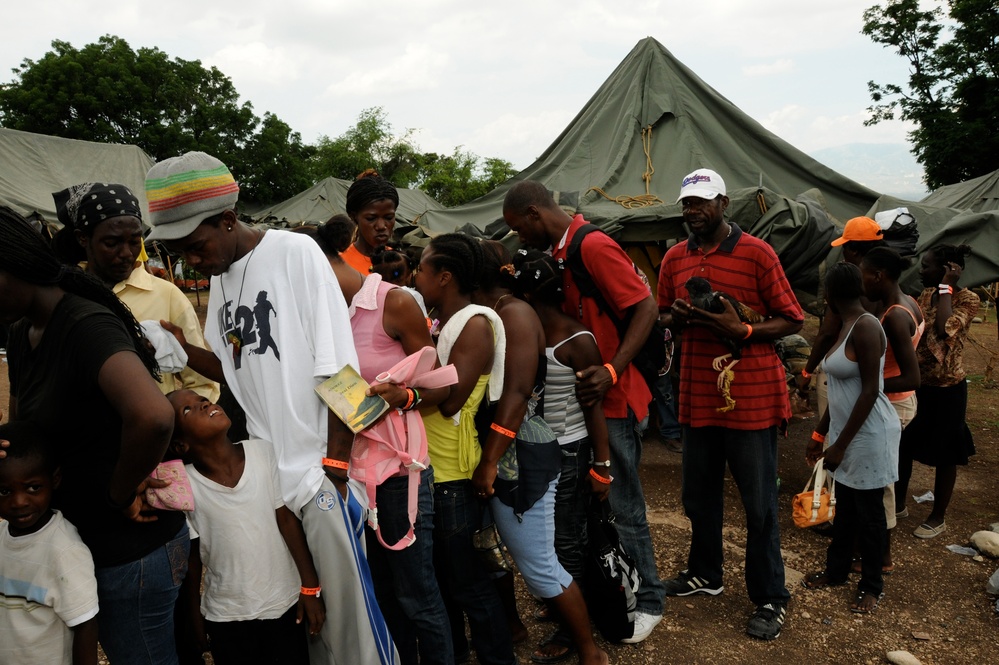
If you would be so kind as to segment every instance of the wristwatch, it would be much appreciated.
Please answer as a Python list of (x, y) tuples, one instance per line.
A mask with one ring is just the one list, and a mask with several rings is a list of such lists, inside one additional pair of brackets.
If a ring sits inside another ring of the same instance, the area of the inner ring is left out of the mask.
[(611, 462), (608, 458), (608, 460), (602, 461), (596, 461), (592, 462), (591, 466), (608, 467), (608, 469), (611, 465)]

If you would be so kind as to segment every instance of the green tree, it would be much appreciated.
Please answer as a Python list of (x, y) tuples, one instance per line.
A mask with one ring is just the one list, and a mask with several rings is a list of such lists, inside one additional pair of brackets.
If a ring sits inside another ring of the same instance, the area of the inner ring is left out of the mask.
[(508, 161), (495, 158), (484, 159), (484, 166), (480, 169), (478, 156), (459, 147), (450, 155), (424, 154), (421, 172), (420, 188), (445, 206), (457, 206), (482, 196), (517, 173)]
[[(249, 102), (241, 102), (232, 81), (216, 68), (205, 68), (200, 62), (173, 58), (156, 48), (132, 49), (124, 39), (108, 35), (79, 49), (64, 41), (52, 41), (52, 49), (37, 61), (26, 59), (14, 71), (15, 81), (0, 85), (0, 125), (15, 129), (89, 141), (136, 144), (156, 159), (163, 159), (199, 149), (216, 156), (230, 167), (238, 179), (247, 182), (246, 197), (273, 196), (278, 199), (290, 196), (300, 190), (302, 168), (282, 179), (263, 175), (268, 165), (256, 163), (255, 150), (265, 144), (296, 158), (303, 150), (300, 138), (275, 117), (260, 129), (266, 136), (254, 134), (260, 122)], [(266, 189), (252, 184), (262, 178), (271, 183)]]
[(383, 107), (372, 107), (361, 112), (356, 123), (340, 136), (332, 139), (324, 135), (319, 137), (311, 160), (310, 169), (316, 181), (328, 177), (352, 180), (365, 169), (374, 168), (381, 175), (401, 187), (409, 187), (418, 179), (419, 161), (417, 150), (411, 139), (412, 130), (408, 130), (402, 137), (393, 137), (392, 128)]
[(252, 156), (252, 168), (245, 172), (239, 182), (242, 193), (254, 201), (271, 202), (279, 201), (306, 189), (314, 183), (308, 168), (308, 162), (315, 149), (302, 143), (301, 136), (273, 114), (265, 113), (259, 131), (248, 141), (245, 153)]
[(351, 181), (364, 170), (372, 168), (399, 187), (418, 187), (445, 205), (455, 206), (480, 197), (515, 174), (512, 164), (502, 159), (487, 158), (480, 163), (480, 158), (473, 153), (456, 148), (453, 154), (421, 153), (413, 140), (413, 130), (408, 130), (400, 137), (393, 135), (391, 124), (382, 106), (363, 110), (355, 125), (336, 138), (320, 137), (310, 160), (310, 171), (315, 181), (331, 176)]
[(941, 7), (921, 9), (919, 0), (893, 0), (865, 11), (863, 33), (907, 60), (911, 68), (907, 84), (868, 82), (873, 103), (868, 126), (897, 117), (915, 123), (916, 127), (909, 135), (916, 156), (925, 168), (927, 185), (932, 189), (982, 175), (999, 167), (999, 88), (999, 0), (948, 0), (947, 20)]

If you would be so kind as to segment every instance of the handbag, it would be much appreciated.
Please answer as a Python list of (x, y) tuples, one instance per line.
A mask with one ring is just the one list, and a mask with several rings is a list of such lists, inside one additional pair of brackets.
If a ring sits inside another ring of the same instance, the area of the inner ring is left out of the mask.
[(795, 495), (792, 502), (793, 510), (793, 521), (799, 528), (809, 528), (829, 521), (834, 518), (836, 502), (835, 493), (835, 484), (831, 476), (824, 471), (823, 459), (820, 458), (816, 463), (812, 473), (803, 491)]
[(615, 524), (615, 517), (607, 501), (599, 501), (594, 497), (589, 508), (588, 525), (589, 540), (586, 561), (586, 582), (584, 590), (587, 607), (595, 624), (606, 640), (616, 642), (633, 636), (638, 593), (642, 579), (631, 558), (623, 548)]
[(490, 524), (474, 532), (472, 536), (472, 544), (486, 572), (494, 573), (514, 572), (514, 567), (512, 557), (501, 539), (495, 522)]

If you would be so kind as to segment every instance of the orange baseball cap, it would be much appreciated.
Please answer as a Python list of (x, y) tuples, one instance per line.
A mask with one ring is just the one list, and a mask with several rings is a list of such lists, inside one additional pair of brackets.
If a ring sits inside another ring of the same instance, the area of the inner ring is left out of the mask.
[(856, 217), (847, 221), (841, 237), (831, 242), (831, 246), (840, 246), (850, 241), (874, 241), (883, 239), (883, 234), (881, 229), (877, 222), (868, 217)]

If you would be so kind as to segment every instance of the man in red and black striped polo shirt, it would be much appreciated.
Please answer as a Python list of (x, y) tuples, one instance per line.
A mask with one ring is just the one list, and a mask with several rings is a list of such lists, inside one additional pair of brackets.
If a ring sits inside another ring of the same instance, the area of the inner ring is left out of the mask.
[[(687, 569), (665, 584), (667, 595), (717, 594), (722, 592), (722, 533), (723, 485), (726, 462), (735, 480), (747, 513), (746, 580), (749, 595), (756, 608), (747, 626), (748, 635), (767, 640), (779, 637), (789, 598), (785, 583), (777, 517), (777, 431), (791, 415), (784, 372), (771, 342), (800, 330), (804, 316), (771, 245), (744, 233), (737, 225), (723, 220), (729, 201), (722, 178), (710, 169), (698, 169), (684, 179), (678, 200), (691, 234), (687, 241), (670, 248), (661, 264), (657, 299), (662, 318), (676, 332), (682, 330), (680, 420), (683, 427), (683, 506), (693, 528)], [(732, 302), (724, 301), (724, 313), (716, 314), (691, 306), (685, 283), (692, 277), (705, 278), (713, 290), (723, 292), (764, 316), (764, 320), (751, 326), (741, 321)], [(712, 368), (712, 360), (731, 351), (722, 338), (739, 342), (742, 356), (729, 391), (737, 406), (731, 411), (720, 411), (726, 403), (718, 388), (718, 371)]]

